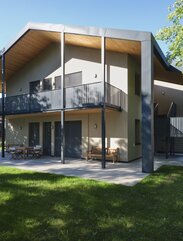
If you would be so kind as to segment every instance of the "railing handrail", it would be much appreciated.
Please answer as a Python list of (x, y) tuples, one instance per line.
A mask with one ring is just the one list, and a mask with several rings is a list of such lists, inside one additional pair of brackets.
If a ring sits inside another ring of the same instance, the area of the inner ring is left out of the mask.
[[(121, 89), (107, 82), (105, 82), (107, 86), (108, 85), (117, 89), (118, 90), (123, 92)], [(124, 91), (124, 93), (125, 93), (125, 92)]]
[[(61, 89), (59, 88), (55, 89), (45, 90), (41, 90), (35, 93), (31, 92), (33, 93), (30, 92), (21, 94), (6, 96), (5, 99), (9, 97), (16, 97), (30, 95), (35, 95), (40, 93), (44, 93), (53, 91), (57, 91)], [(99, 81), (97, 82), (88, 83), (77, 85), (76, 85), (69, 87), (65, 87), (65, 89), (68, 89), (78, 87), (91, 85), (100, 84), (103, 82)], [(118, 90), (124, 92), (121, 89), (107, 82), (105, 82), (105, 84), (110, 86)]]
[(65, 89), (68, 89), (78, 87), (90, 85), (98, 84), (103, 83), (101, 81), (99, 82), (95, 82), (82, 84), (69, 87), (65, 87)]
[(171, 112), (174, 106), (175, 108), (176, 106), (176, 104), (172, 101), (169, 108), (167, 115), (167, 117), (171, 117), (170, 114), (171, 116)]
[(159, 103), (156, 103), (154, 107), (154, 111), (155, 115), (158, 115), (158, 111)]
[(44, 93), (48, 92), (57, 91), (61, 89), (52, 89), (50, 90), (42, 90), (35, 93), (28, 92), (28, 93), (21, 94), (15, 95), (6, 96), (5, 99), (11, 97), (11, 98), (13, 97), (26, 96), (30, 95), (29, 96), (31, 95), (35, 95), (39, 93)]
[(154, 111), (158, 108), (159, 104), (160, 103), (156, 103), (154, 107)]

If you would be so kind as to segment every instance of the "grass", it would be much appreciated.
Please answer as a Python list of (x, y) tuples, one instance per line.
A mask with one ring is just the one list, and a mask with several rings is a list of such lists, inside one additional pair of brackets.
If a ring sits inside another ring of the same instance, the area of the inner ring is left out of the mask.
[(73, 177), (67, 177), (58, 175), (26, 171), (5, 167), (0, 167), (0, 241), (95, 241), (176, 241), (183, 240), (183, 167), (163, 166), (157, 171), (143, 180), (142, 182), (133, 187), (129, 187)]

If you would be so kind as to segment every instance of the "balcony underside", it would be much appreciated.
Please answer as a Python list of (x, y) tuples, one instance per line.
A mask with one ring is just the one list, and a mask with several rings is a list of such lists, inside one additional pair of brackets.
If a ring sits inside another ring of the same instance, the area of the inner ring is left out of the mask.
[[(32, 117), (36, 116), (37, 117), (41, 117), (56, 116), (60, 116), (60, 110), (55, 111), (55, 110), (53, 111), (39, 112), (31, 113), (27, 113), (15, 114), (7, 115), (8, 119), (23, 118)], [(101, 108), (79, 108), (77, 109), (73, 109), (65, 110), (65, 114), (66, 116), (73, 115), (81, 115), (86, 114), (101, 113)], [(112, 112), (116, 111), (118, 112), (120, 111), (115, 108), (113, 108), (106, 106), (106, 112)]]

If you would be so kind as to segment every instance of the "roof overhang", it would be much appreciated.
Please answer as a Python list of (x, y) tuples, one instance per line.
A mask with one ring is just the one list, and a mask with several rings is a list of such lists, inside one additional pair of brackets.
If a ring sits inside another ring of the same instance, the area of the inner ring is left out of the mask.
[(126, 30), (121, 30), (104, 28), (86, 27), (76, 27), (57, 24), (50, 24), (28, 23), (25, 27), (11, 43), (7, 47), (5, 50), (6, 67), (5, 68), (6, 75), (6, 79), (8, 79), (16, 72), (24, 66), (48, 46), (52, 43), (60, 43), (60, 33), (63, 32), (65, 33), (65, 43), (69, 45), (73, 45), (99, 49), (101, 48), (101, 38), (102, 36), (106, 37), (106, 48), (108, 51), (112, 51), (130, 54), (140, 61), (141, 51), (141, 41), (151, 40), (154, 47), (154, 79), (165, 81), (178, 84), (183, 84), (183, 78), (182, 73), (168, 64), (162, 52), (154, 38), (151, 33), (147, 32), (136, 31)]

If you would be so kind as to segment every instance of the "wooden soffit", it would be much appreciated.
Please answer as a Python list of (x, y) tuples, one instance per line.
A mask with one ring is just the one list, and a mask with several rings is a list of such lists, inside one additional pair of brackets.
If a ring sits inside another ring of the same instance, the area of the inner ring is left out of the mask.
[(154, 79), (162, 81), (176, 84), (183, 85), (183, 75), (182, 73), (178, 71), (165, 68), (158, 58), (156, 57), (158, 56), (154, 56)]

